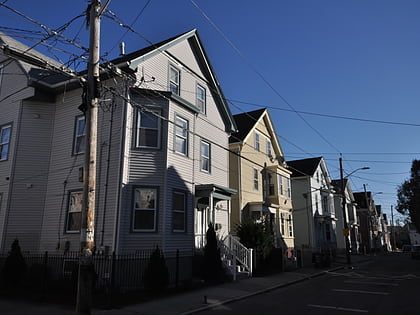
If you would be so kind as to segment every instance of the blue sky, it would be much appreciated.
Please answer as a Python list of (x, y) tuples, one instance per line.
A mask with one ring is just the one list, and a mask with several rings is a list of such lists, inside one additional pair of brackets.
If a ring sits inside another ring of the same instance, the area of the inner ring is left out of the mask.
[[(168, 0), (111, 0), (109, 8), (119, 20), (136, 30), (136, 34), (119, 25), (116, 20), (106, 17), (102, 19), (101, 53), (107, 60), (118, 56), (118, 44), (121, 39), (126, 43), (126, 52), (131, 52), (148, 45), (147, 41), (157, 42), (194, 28), (198, 30), (225, 95), (230, 101), (232, 113), (238, 113), (268, 106), (287, 160), (324, 155), (333, 180), (339, 178), (339, 155), (343, 155), (345, 172), (349, 173), (358, 168), (368, 166), (370, 170), (359, 171), (350, 177), (353, 191), (362, 191), (365, 183), (368, 190), (377, 193), (375, 200), (389, 215), (391, 205), (396, 205), (396, 187), (408, 177), (412, 159), (420, 157), (419, 145), (420, 127), (401, 124), (419, 124), (420, 110), (420, 2), (413, 0), (352, 0), (290, 0), (242, 1)], [(89, 2), (83, 0), (63, 1), (41, 0), (36, 3), (26, 0), (7, 0), (6, 5), (51, 28), (58, 28), (83, 12)], [(1, 32), (9, 33), (7, 27), (42, 31), (39, 26), (0, 6)], [(63, 33), (66, 37), (73, 38), (87, 47), (87, 33), (81, 18), (74, 21)], [(73, 46), (57, 43), (57, 47), (80, 54)], [(328, 115), (369, 120), (370, 122), (321, 116)], [(70, 56), (56, 52), (65, 63)], [(376, 123), (371, 120), (394, 123)]]

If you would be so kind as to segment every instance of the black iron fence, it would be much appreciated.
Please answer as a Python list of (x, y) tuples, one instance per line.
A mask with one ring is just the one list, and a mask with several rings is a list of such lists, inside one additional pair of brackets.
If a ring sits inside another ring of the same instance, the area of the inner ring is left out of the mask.
[[(79, 252), (52, 252), (34, 253), (22, 252), (26, 265), (26, 271), (23, 278), (23, 285), (28, 288), (42, 289), (63, 288), (74, 288), (77, 283)], [(149, 263), (151, 254), (156, 249), (147, 249), (128, 254), (116, 255), (115, 253), (110, 255), (93, 255), (93, 262), (95, 273), (95, 289), (108, 289), (124, 291), (142, 289), (144, 285), (143, 281), (144, 277), (144, 273)], [(169, 286), (176, 286), (183, 285), (192, 279), (193, 261), (193, 251), (185, 251), (177, 250), (173, 252), (165, 253), (165, 259), (169, 274)], [(0, 269), (2, 271), (7, 255), (0, 255)]]

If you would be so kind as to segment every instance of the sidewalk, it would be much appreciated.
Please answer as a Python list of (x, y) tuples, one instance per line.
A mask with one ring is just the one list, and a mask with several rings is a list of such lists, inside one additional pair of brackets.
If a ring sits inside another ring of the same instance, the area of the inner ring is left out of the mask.
[[(94, 309), (91, 314), (107, 314), (112, 315), (139, 314), (148, 315), (157, 314), (161, 315), (172, 314), (194, 314), (206, 309), (220, 306), (227, 303), (247, 298), (251, 296), (303, 281), (326, 274), (329, 271), (333, 271), (341, 269), (345, 267), (345, 259), (340, 257), (328, 268), (303, 268), (262, 277), (254, 277), (204, 288), (142, 303), (123, 307), (119, 309), (105, 310), (100, 310)], [(0, 304), (1, 314), (34, 314), (73, 314), (76, 312), (67, 306), (43, 304), (34, 304), (17, 302), (0, 300)], [(370, 259), (368, 256), (352, 256), (352, 263), (356, 264)]]

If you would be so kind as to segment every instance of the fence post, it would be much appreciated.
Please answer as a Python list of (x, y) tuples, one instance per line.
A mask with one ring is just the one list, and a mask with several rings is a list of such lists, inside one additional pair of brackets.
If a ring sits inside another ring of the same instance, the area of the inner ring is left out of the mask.
[(175, 287), (178, 288), (179, 280), (179, 249), (177, 249), (176, 254), (176, 263), (175, 280)]

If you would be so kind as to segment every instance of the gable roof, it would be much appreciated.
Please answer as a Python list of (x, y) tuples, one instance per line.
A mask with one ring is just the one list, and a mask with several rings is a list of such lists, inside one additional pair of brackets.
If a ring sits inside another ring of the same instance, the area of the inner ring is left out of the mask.
[(320, 163), (322, 159), (322, 157), (314, 157), (316, 158), (311, 158), (303, 159), (299, 160), (287, 161), (288, 168), (292, 171), (291, 177), (313, 176)]
[(246, 137), (266, 110), (267, 109), (263, 108), (254, 111), (232, 115), (236, 123), (238, 130), (229, 137), (229, 143), (233, 143), (240, 142), (244, 141)]
[(135, 70), (140, 63), (152, 57), (161, 53), (175, 45), (187, 39), (193, 50), (202, 70), (208, 81), (209, 86), (211, 86), (213, 97), (225, 123), (227, 132), (235, 132), (237, 127), (222, 91), (212, 66), (196, 29), (191, 30), (178, 35), (136, 51), (113, 60), (110, 63), (117, 66), (121, 65), (126, 68), (128, 67), (131, 71)]

